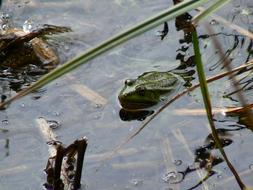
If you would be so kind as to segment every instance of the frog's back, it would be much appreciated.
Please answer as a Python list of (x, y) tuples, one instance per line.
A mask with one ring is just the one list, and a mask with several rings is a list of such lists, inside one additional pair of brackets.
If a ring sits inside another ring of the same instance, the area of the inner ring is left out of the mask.
[(165, 71), (167, 72), (152, 71), (150, 72), (148, 72), (144, 73), (138, 77), (137, 83), (136, 86), (145, 84), (145, 88), (148, 90), (153, 90), (163, 92), (167, 92), (181, 87), (183, 83), (183, 79), (179, 76), (171, 72)]

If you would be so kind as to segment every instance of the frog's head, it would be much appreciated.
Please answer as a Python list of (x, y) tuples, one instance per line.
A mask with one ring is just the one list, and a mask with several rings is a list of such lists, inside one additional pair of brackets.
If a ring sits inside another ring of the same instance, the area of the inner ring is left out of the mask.
[(150, 107), (158, 103), (161, 99), (161, 95), (167, 93), (176, 88), (176, 84), (178, 80), (178, 79), (174, 74), (166, 72), (154, 72), (156, 71), (152, 72), (145, 73), (137, 78), (138, 79), (128, 79), (125, 81), (125, 85), (121, 91), (118, 97), (119, 100), (121, 105), (124, 109), (131, 110), (138, 110)]
[(135, 79), (128, 79), (125, 81), (125, 85), (124, 87), (121, 91), (118, 97), (119, 100), (123, 108), (131, 110), (134, 109), (141, 109), (152, 106), (158, 102), (159, 98), (160, 95), (156, 92), (150, 89), (148, 89), (146, 88), (144, 83), (142, 84), (141, 84)]

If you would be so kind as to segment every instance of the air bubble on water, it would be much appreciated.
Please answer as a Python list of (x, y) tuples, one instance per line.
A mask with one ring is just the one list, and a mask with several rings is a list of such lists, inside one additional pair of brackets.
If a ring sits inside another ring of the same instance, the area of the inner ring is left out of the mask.
[(2, 13), (1, 15), (1, 19), (4, 20), (9, 20), (11, 16), (9, 15), (11, 14), (6, 13)]
[(96, 120), (100, 119), (101, 117), (101, 113), (98, 113), (96, 114), (92, 117)]
[(25, 108), (25, 104), (23, 102), (21, 105), (22, 108)]
[(210, 25), (215, 25), (219, 24), (217, 20), (213, 19), (210, 21)]
[(10, 75), (11, 73), (10, 69), (9, 68), (7, 69), (2, 70), (2, 73), (5, 75)]
[(23, 30), (26, 34), (27, 33), (31, 32), (34, 28), (34, 26), (32, 21), (28, 19), (28, 20), (25, 21), (23, 25)]
[(129, 182), (135, 186), (138, 186), (142, 184), (143, 182), (143, 180), (137, 179), (133, 179)]
[(219, 174), (218, 173), (217, 178), (221, 179), (222, 178), (222, 174)]
[(166, 97), (161, 97), (160, 99), (161, 101), (165, 101), (166, 99)]
[(66, 45), (64, 45), (64, 49), (67, 51), (70, 50), (70, 46)]
[(165, 174), (164, 175), (162, 178), (163, 181), (167, 183), (173, 184), (180, 183), (183, 179), (183, 174), (175, 171), (170, 171), (172, 172), (169, 172)]
[(1, 26), (3, 31), (4, 29), (5, 31), (8, 30), (9, 26), (8, 24), (4, 24)]
[(55, 129), (61, 126), (61, 123), (57, 121), (53, 120), (47, 120), (47, 123), (51, 129)]
[(189, 169), (193, 170), (197, 168), (200, 168), (200, 162), (195, 162), (189, 166)]
[(104, 105), (98, 103), (96, 105), (95, 103), (95, 108), (100, 108)]
[(10, 26), (10, 22), (11, 16), (7, 13), (2, 13), (0, 16), (1, 30), (3, 31), (7, 30)]
[(253, 164), (250, 164), (249, 167), (250, 170), (253, 170)]
[(2, 120), (2, 124), (7, 125), (9, 124), (9, 121), (7, 119), (3, 119), (5, 120)]
[(174, 160), (174, 162), (173, 162), (176, 166), (180, 166), (182, 164), (182, 160)]
[(248, 9), (245, 8), (241, 10), (241, 15), (248, 16), (252, 14), (252, 12)]
[(62, 114), (59, 112), (55, 111), (51, 114), (55, 116), (60, 116)]

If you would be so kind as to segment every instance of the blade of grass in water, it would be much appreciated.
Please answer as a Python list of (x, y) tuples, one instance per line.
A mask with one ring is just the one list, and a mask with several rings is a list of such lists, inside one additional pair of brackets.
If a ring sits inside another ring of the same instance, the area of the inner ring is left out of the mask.
[(95, 47), (88, 50), (81, 55), (66, 63), (44, 76), (28, 88), (21, 91), (16, 95), (1, 104), (0, 103), (0, 108), (7, 104), (14, 100), (27, 94), (45, 85), (59, 77), (65, 74), (79, 66), (85, 63), (101, 54), (113, 48), (114, 47), (119, 45), (126, 41), (131, 39), (165, 22), (174, 18), (207, 2), (207, 0), (192, 0), (190, 1), (185, 1), (174, 6), (169, 8), (155, 16), (150, 18), (119, 34), (103, 42)]
[(200, 54), (198, 39), (197, 32), (194, 27), (192, 33), (193, 45), (194, 49), (196, 66), (197, 66), (197, 71), (200, 84), (200, 87), (204, 103), (207, 115), (208, 120), (211, 128), (213, 138), (214, 138), (216, 145), (221, 153), (227, 164), (234, 176), (238, 184), (242, 190), (246, 188), (246, 187), (241, 180), (238, 174), (231, 163), (230, 162), (223, 148), (222, 149), (222, 144), (216, 131), (212, 116), (212, 112), (211, 101), (209, 95), (208, 88), (201, 58), (201, 52)]

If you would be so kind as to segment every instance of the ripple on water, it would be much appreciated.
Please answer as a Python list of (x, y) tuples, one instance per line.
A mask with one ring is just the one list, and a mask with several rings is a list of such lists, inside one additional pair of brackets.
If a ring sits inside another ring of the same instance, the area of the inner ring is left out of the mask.
[(61, 123), (57, 121), (53, 120), (47, 120), (47, 123), (51, 129), (55, 129), (61, 126)]
[(129, 182), (135, 186), (138, 186), (143, 184), (143, 180), (139, 179), (133, 179)]
[(249, 167), (249, 169), (253, 171), (253, 164), (250, 164)]
[(180, 166), (182, 164), (182, 160), (174, 160), (174, 162), (173, 162), (176, 166)]
[(7, 125), (9, 124), (9, 121), (7, 119), (3, 119), (5, 120), (2, 120), (2, 124)]
[(183, 174), (176, 171), (172, 171), (165, 173), (162, 178), (163, 181), (167, 183), (172, 184), (180, 183), (183, 179)]

